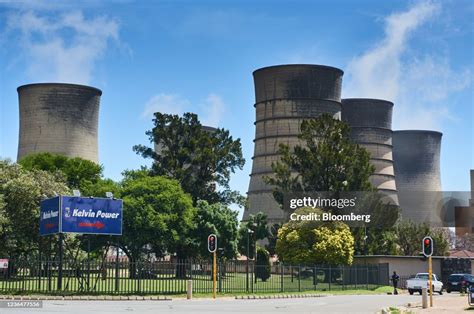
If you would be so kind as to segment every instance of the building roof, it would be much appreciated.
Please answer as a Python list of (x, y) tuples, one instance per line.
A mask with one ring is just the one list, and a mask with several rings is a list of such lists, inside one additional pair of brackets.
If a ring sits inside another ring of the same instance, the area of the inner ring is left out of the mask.
[(450, 251), (450, 257), (465, 258), (474, 258), (474, 252), (467, 250), (457, 250), (455, 251)]

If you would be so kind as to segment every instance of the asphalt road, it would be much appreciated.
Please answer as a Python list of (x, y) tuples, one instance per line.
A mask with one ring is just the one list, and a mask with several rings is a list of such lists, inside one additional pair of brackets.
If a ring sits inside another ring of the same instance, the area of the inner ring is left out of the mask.
[(421, 302), (421, 298), (418, 294), (413, 296), (407, 295), (343, 295), (339, 296), (328, 296), (312, 298), (290, 299), (236, 300), (232, 298), (223, 298), (215, 300), (209, 299), (195, 299), (191, 301), (181, 299), (169, 301), (44, 301), (43, 308), (39, 309), (10, 309), (0, 308), (0, 314), (21, 313), (40, 313), (45, 314), (62, 313), (75, 314), (98, 313), (108, 314), (131, 313), (149, 314), (164, 313), (255, 313), (261, 314), (268, 313), (291, 313), (295, 314), (306, 313), (375, 313), (384, 307), (393, 306), (403, 306), (410, 302), (414, 303)]

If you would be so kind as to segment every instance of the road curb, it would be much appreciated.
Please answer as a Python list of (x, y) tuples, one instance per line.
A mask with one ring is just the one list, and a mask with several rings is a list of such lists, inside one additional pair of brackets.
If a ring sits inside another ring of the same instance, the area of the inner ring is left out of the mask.
[(1, 295), (0, 300), (10, 300), (29, 301), (52, 300), (78, 301), (146, 301), (171, 301), (172, 299), (168, 297), (164, 296), (117, 296), (97, 295), (89, 296), (85, 295), (73, 296), (19, 296), (11, 296)]
[(269, 299), (280, 299), (301, 298), (310, 298), (323, 297), (326, 295), (316, 294), (292, 294), (288, 295), (270, 295), (262, 296), (256, 295), (240, 296), (236, 296), (235, 299), (240, 300), (248, 300)]

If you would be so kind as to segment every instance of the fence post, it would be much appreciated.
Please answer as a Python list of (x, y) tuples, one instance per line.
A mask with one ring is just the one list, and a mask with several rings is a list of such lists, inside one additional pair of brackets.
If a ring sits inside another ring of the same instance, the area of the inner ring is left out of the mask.
[(284, 268), (283, 263), (280, 263), (281, 271), (281, 285), (280, 292), (284, 292)]
[(345, 272), (346, 266), (343, 266), (342, 269), (342, 277), (343, 281), (342, 279), (343, 286), (343, 290), (345, 290), (345, 283), (346, 279)]
[(301, 265), (299, 265), (298, 268), (298, 292), (301, 292)]
[(366, 280), (367, 290), (369, 290), (369, 267), (367, 263), (366, 265)]
[(117, 238), (116, 249), (116, 253), (115, 270), (115, 289), (118, 293), (119, 289), (119, 241)]
[(141, 277), (143, 272), (141, 271), (140, 267), (139, 260), (137, 260), (136, 268), (138, 272), (137, 273), (137, 292), (140, 293), (141, 289), (140, 284), (141, 286)]
[(217, 278), (219, 279), (218, 284), (218, 289), (219, 293), (222, 293), (222, 263), (221, 259), (219, 259), (219, 263), (218, 267), (219, 265), (218, 273), (219, 277)]
[(317, 282), (317, 270), (315, 265), (313, 268), (313, 282), (314, 290), (316, 290)]
[(357, 290), (358, 273), (357, 265), (353, 265), (355, 266), (355, 289)]
[(60, 292), (62, 289), (62, 280), (63, 272), (62, 274), (63, 268), (63, 233), (59, 233), (59, 258), (58, 275), (57, 288)]
[(331, 290), (331, 286), (332, 276), (331, 266), (329, 264), (329, 281), (328, 279), (329, 285), (328, 289), (329, 291)]
[(253, 276), (254, 276), (255, 263), (253, 263), (252, 266), (253, 268), (251, 274), (251, 292), (254, 293), (254, 280)]

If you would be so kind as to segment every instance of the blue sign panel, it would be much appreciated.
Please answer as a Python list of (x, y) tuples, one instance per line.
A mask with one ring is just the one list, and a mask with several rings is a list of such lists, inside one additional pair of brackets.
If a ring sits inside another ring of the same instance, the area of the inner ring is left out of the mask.
[(68, 233), (95, 234), (118, 235), (122, 235), (122, 200), (106, 198), (91, 198), (77, 197), (61, 196), (61, 232)]
[(43, 200), (40, 205), (40, 235), (46, 235), (58, 233), (60, 229), (60, 197), (57, 197), (49, 199)]

